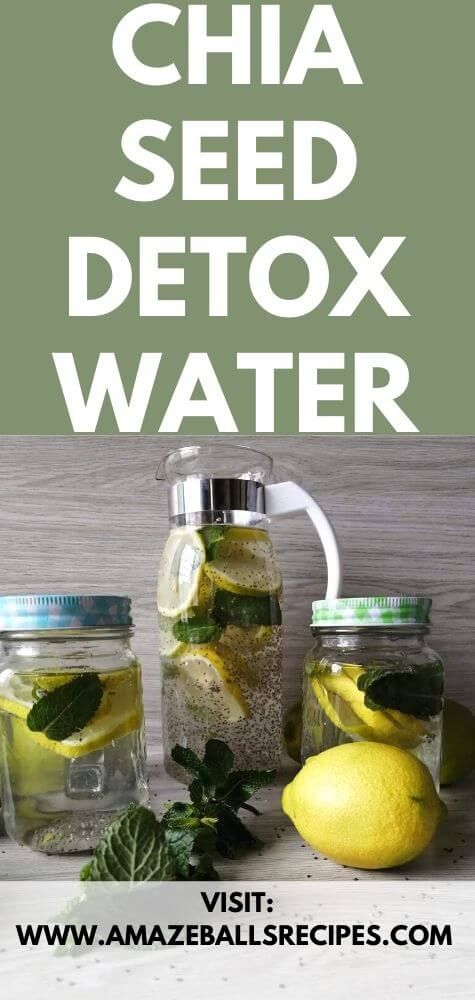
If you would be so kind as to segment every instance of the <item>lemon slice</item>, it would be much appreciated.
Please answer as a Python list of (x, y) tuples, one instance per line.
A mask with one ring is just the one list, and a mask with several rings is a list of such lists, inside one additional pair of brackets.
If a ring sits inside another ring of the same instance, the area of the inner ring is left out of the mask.
[(247, 543), (264, 542), (271, 548), (271, 541), (267, 532), (262, 529), (240, 526), (227, 526), (225, 529), (225, 536), (220, 545), (228, 543)]
[(4, 749), (6, 757), (9, 779), (15, 796), (33, 796), (64, 791), (64, 769), (67, 763), (56, 754), (44, 752), (38, 748), (25, 722), (19, 717), (10, 718), (9, 730)]
[(227, 625), (221, 636), (221, 642), (228, 646), (234, 651), (243, 653), (244, 651), (257, 652), (261, 650), (273, 640), (273, 626), (258, 625), (245, 627), (234, 625)]
[(198, 606), (200, 601), (200, 587), (204, 562), (206, 557), (204, 544), (199, 532), (189, 528), (177, 528), (170, 533), (161, 558), (158, 581), (157, 600), (159, 614), (168, 618), (176, 618), (194, 606)]
[[(0, 696), (0, 708), (17, 718), (19, 737), (25, 747), (30, 742), (31, 752), (34, 752), (34, 745), (66, 758), (75, 758), (91, 753), (139, 728), (143, 720), (140, 675), (138, 667), (129, 667), (121, 670), (99, 674), (104, 691), (100, 706), (91, 721), (77, 733), (63, 741), (50, 740), (43, 733), (30, 731), (25, 721), (33, 703), (29, 684), (30, 701), (26, 703), (17, 699), (12, 701), (11, 695), (14, 691), (14, 684), (10, 684), (7, 697)], [(51, 690), (71, 680), (76, 675), (69, 673), (42, 675), (30, 674), (31, 678), (38, 689)]]
[(311, 684), (313, 692), (325, 714), (335, 727), (350, 735), (359, 737), (362, 739), (373, 740), (373, 733), (371, 727), (365, 726), (361, 719), (354, 713), (349, 703), (341, 698), (330, 696), (326, 689), (317, 677), (312, 677)]
[(246, 718), (249, 713), (249, 707), (240, 687), (234, 676), (239, 671), (240, 663), (231, 650), (218, 644), (214, 647), (199, 645), (187, 647), (187, 652), (174, 660), (185, 700), (192, 710), (208, 712), (213, 715), (218, 715), (227, 723), (236, 723)]
[(197, 612), (205, 617), (209, 614), (213, 603), (214, 593), (215, 589), (210, 579), (203, 572), (201, 575), (199, 584), (198, 597)]
[(164, 659), (170, 659), (183, 653), (186, 649), (186, 644), (179, 641), (174, 638), (172, 633), (167, 634), (161, 633), (159, 643), (159, 648), (160, 656)]
[(257, 654), (262, 647), (257, 644), (252, 646), (246, 633), (256, 633), (267, 627), (264, 626), (254, 626), (248, 629), (232, 626), (228, 626), (220, 637), (220, 645), (226, 647), (225, 653), (228, 665), (232, 666), (233, 676), (237, 676), (239, 681), (243, 680), (251, 688), (256, 688), (260, 681), (262, 670), (262, 663), (258, 662)]
[(175, 621), (171, 619), (159, 616), (159, 651), (161, 658), (166, 659), (171, 658), (182, 653), (187, 649), (186, 644), (176, 639), (173, 633), (173, 628)]
[(205, 565), (204, 570), (207, 576), (217, 588), (246, 596), (253, 596), (279, 592), (281, 585), (281, 576), (275, 559), (271, 542), (266, 532), (254, 529), (238, 528), (228, 528), (224, 539), (220, 542), (217, 557)]
[(17, 674), (9, 670), (4, 670), (0, 676), (0, 710), (17, 717), (25, 719), (29, 712), (32, 705), (32, 687), (35, 679), (33, 674), (27, 679), (22, 675)]
[(422, 722), (413, 717), (394, 710), (373, 710), (365, 705), (363, 692), (358, 689), (357, 684), (358, 677), (365, 672), (363, 668), (353, 665), (344, 665), (339, 673), (335, 674), (326, 673), (313, 677), (311, 682), (314, 693), (325, 713), (335, 726), (347, 733), (369, 741), (389, 743), (402, 749), (413, 749), (419, 744), (425, 733), (425, 728)]

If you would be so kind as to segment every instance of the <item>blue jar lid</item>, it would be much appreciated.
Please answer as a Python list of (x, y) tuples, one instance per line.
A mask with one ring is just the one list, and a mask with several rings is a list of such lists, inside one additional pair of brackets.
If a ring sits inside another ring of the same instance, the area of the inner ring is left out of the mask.
[(21, 595), (0, 597), (0, 631), (56, 630), (69, 629), (132, 627), (131, 602), (129, 597), (105, 595), (42, 595)]

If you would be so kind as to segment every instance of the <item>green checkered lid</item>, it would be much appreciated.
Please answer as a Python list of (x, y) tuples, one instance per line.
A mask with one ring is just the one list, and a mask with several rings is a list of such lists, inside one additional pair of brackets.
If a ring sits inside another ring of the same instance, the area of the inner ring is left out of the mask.
[(351, 627), (362, 626), (418, 625), (429, 623), (432, 599), (420, 597), (401, 596), (391, 597), (381, 596), (379, 597), (357, 597), (315, 601), (312, 605), (312, 626), (318, 627), (347, 626)]

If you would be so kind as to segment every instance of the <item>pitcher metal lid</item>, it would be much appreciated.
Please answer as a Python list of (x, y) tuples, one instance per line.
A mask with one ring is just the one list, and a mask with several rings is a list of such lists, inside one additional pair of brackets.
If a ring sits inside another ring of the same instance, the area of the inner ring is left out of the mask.
[(265, 515), (265, 487), (256, 481), (236, 479), (204, 479), (192, 479), (172, 485), (168, 487), (168, 500), (170, 517), (174, 518), (194, 514), (209, 512), (247, 512)]
[(181, 447), (167, 454), (161, 461), (156, 478), (168, 484), (169, 513), (171, 518), (184, 518), (188, 515), (212, 513), (265, 513), (265, 484), (269, 481), (272, 471), (272, 459), (263, 452), (229, 442), (195, 444)]

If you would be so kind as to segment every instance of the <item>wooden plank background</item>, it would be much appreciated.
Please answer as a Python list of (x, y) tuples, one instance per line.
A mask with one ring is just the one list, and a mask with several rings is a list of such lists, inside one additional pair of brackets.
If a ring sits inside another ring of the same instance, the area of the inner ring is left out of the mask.
[[(67, 437), (0, 437), (0, 593), (69, 591), (126, 593), (132, 597), (136, 624), (135, 648), (143, 663), (149, 756), (152, 762), (153, 802), (157, 807), (177, 792), (160, 767), (160, 721), (155, 594), (158, 559), (168, 530), (165, 489), (154, 478), (161, 456), (186, 439), (127, 435), (106, 437), (84, 435)], [(433, 596), (435, 604), (432, 644), (446, 659), (449, 692), (475, 707), (475, 482), (474, 439), (408, 437), (257, 437), (236, 441), (273, 452), (278, 479), (295, 478), (323, 504), (334, 523), (345, 555), (345, 595), (411, 593)], [(285, 591), (285, 703), (294, 701), (299, 693), (303, 654), (312, 640), (308, 628), (311, 600), (324, 592), (323, 558), (310, 522), (303, 513), (275, 523), (273, 533), (283, 570)], [(259, 797), (265, 814), (256, 821), (267, 848), (245, 863), (229, 863), (228, 878), (353, 878), (355, 874), (325, 860), (315, 861), (280, 812), (278, 788)], [(387, 872), (385, 878), (473, 878), (474, 811), (472, 782), (445, 794), (451, 817), (434, 846), (407, 870)], [(80, 865), (77, 858), (44, 858), (0, 839), (0, 878), (75, 878)], [(378, 873), (357, 873), (359, 878), (374, 878)]]

